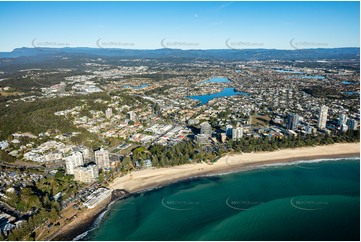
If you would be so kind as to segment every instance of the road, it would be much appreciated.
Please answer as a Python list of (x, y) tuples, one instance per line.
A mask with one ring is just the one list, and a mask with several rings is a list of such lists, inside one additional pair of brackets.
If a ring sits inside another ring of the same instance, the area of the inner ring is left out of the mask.
[(42, 172), (48, 172), (52, 170), (57, 169), (64, 166), (64, 162), (55, 162), (51, 164), (35, 164), (24, 162), (20, 162), (18, 161), (14, 163), (8, 163), (1, 160), (0, 161), (0, 166), (6, 168), (10, 168), (21, 169), (25, 170), (26, 169), (35, 169)]

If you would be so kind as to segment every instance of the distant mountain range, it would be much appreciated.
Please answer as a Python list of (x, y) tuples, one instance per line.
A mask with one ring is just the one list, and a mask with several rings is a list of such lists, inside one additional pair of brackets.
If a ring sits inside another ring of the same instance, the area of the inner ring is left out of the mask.
[(133, 58), (157, 58), (181, 58), (223, 60), (238, 60), (242, 61), (263, 60), (283, 60), (287, 61), (294, 60), (321, 60), (325, 59), (344, 60), (360, 60), (360, 48), (356, 47), (338, 48), (301, 49), (293, 50), (263, 49), (221, 49), (199, 50), (192, 50), (170, 49), (166, 48), (162, 49), (147, 50), (133, 49), (113, 49), (72, 47), (60, 48), (27, 48), (17, 48), (10, 52), (0, 52), (0, 58), (38, 57), (65, 56), (72, 56), (105, 57)]

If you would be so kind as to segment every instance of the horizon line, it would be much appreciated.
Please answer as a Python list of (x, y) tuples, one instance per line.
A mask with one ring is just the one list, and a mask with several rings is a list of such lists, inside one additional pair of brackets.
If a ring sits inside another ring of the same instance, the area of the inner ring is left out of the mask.
[(67, 46), (63, 47), (30, 47), (22, 46), (24, 47), (19, 47), (15, 48), (10, 51), (0, 51), (0, 52), (5, 53), (10, 53), (18, 49), (37, 49), (41, 50), (41, 49), (45, 50), (52, 49), (77, 49), (75, 48), (84, 49), (89, 49), (110, 50), (136, 50), (140, 51), (147, 50), (172, 50), (193, 51), (197, 51), (218, 50), (292, 50), (299, 50), (297, 51), (304, 50), (316, 50), (335, 49), (356, 48), (360, 49), (360, 46), (352, 46), (334, 47), (330, 47), (324, 48), (326, 47), (312, 48), (292, 48), (288, 49), (276, 48), (217, 48), (197, 49), (193, 49), (171, 48), (138, 48), (140, 49), (132, 48), (111, 48), (95, 47), (83, 46), (71, 47)]

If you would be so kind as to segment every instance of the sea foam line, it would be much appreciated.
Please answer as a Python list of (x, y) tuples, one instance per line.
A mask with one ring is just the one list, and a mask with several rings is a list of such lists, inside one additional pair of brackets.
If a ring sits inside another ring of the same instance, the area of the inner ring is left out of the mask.
[(154, 190), (170, 185), (181, 182), (192, 180), (199, 178), (206, 177), (210, 177), (221, 176), (235, 173), (239, 173), (252, 170), (261, 169), (266, 169), (270, 167), (274, 167), (291, 166), (304, 163), (318, 163), (326, 161), (350, 160), (356, 159), (360, 159), (360, 157), (345, 157), (343, 158), (325, 158), (309, 160), (298, 160), (290, 162), (282, 162), (266, 164), (255, 164), (251, 166), (246, 167), (242, 167), (242, 169), (237, 169), (224, 172), (219, 172), (218, 174), (215, 170), (215, 172), (211, 174), (201, 174), (189, 177), (179, 180), (162, 185), (160, 185), (144, 189), (133, 193), (133, 194), (137, 194)]
[(346, 157), (344, 158), (325, 158), (309, 160), (298, 160), (290, 162), (281, 162), (268, 164), (264, 164), (259, 166), (254, 166), (255, 168), (260, 167), (258, 168), (267, 167), (275, 167), (292, 165), (303, 164), (322, 163), (320, 162), (330, 161), (349, 160), (360, 159), (360, 157)]
[(293, 165), (309, 163), (308, 164), (324, 162), (325, 161), (349, 160), (360, 159), (360, 157), (345, 157), (343, 158), (325, 158), (309, 160), (299, 160), (288, 162), (281, 162), (266, 164), (255, 164), (251, 166), (245, 167), (241, 169), (237, 170), (231, 170), (231, 171), (202, 175), (193, 177), (193, 178), (202, 177), (206, 177), (221, 176), (235, 173), (239, 173), (252, 170), (261, 169), (266, 169), (270, 167), (295, 166)]
[(94, 221), (91, 226), (90, 229), (89, 229), (81, 234), (75, 237), (73, 240), (74, 241), (82, 240), (84, 238), (88, 235), (88, 233), (96, 229), (101, 222), (104, 217), (108, 211), (108, 209), (107, 209), (101, 213)]
[[(236, 173), (240, 173), (246, 171), (258, 169), (266, 169), (269, 167), (275, 167), (290, 166), (305, 163), (318, 163), (326, 161), (350, 160), (356, 159), (360, 159), (360, 157), (346, 157), (342, 158), (326, 158), (310, 160), (301, 160), (289, 162), (282, 162), (267, 164), (263, 164), (246, 167), (241, 170), (234, 170), (226, 172), (210, 174), (198, 175), (180, 180), (173, 183), (155, 186), (143, 189), (139, 191), (132, 193), (132, 195), (139, 194), (141, 193), (159, 189), (166, 186), (171, 185), (175, 183), (182, 182), (204, 177), (208, 177), (221, 176)], [(77, 241), (82, 239), (86, 237), (88, 233), (96, 229), (102, 220), (105, 215), (118, 200), (115, 200), (108, 204), (107, 209), (100, 214), (96, 219), (92, 225), (90, 229), (79, 235), (74, 238), (73, 241)]]

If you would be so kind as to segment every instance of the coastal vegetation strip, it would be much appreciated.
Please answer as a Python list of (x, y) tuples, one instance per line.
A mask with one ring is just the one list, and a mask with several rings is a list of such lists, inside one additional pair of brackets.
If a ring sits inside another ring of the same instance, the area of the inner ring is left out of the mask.
[[(293, 164), (289, 162), (304, 160), (327, 159), (346, 157), (358, 157), (360, 153), (360, 143), (343, 143), (339, 144), (279, 150), (271, 152), (241, 153), (235, 153), (231, 155), (225, 155), (213, 164), (208, 163), (187, 164), (173, 167), (136, 171), (124, 176), (116, 178), (109, 186), (114, 192), (118, 193), (119, 189), (124, 189), (130, 193), (123, 197), (128, 197), (135, 193), (162, 186), (179, 181), (201, 176), (240, 171), (251, 169), (265, 165), (280, 164)], [(56, 237), (57, 240), (70, 239), (70, 235), (75, 236), (86, 231), (81, 214), (79, 218), (74, 220), (71, 227), (67, 226), (60, 230), (65, 237), (61, 236)], [(96, 214), (92, 221), (104, 210), (104, 205), (93, 209)], [(88, 230), (91, 225), (88, 221)], [(79, 225), (80, 229), (76, 227)]]

